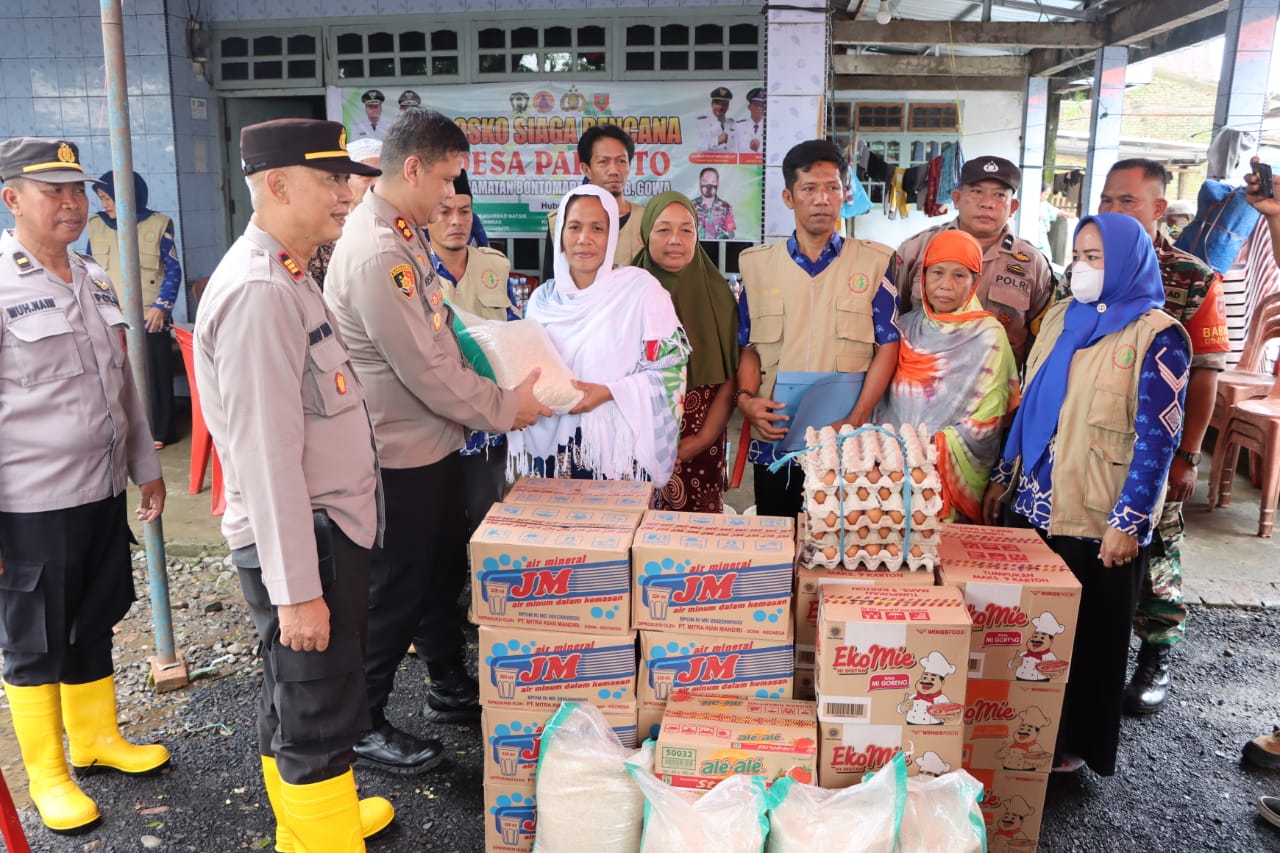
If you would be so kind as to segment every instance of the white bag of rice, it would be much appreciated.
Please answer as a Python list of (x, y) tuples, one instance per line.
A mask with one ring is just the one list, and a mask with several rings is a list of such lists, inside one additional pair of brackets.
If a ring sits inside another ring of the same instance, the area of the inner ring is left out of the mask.
[(784, 779), (774, 783), (769, 792), (770, 808), (767, 853), (894, 853), (906, 799), (906, 762), (900, 751), (883, 769), (856, 786), (840, 789), (825, 789)]
[(586, 703), (563, 703), (543, 729), (536, 776), (537, 822), (533, 853), (578, 853), (588, 849), (596, 853), (635, 853), (639, 847), (643, 823), (644, 797), (626, 769), (628, 757), (642, 760), (646, 748), (649, 754), (648, 764), (652, 767), (652, 743), (638, 751), (625, 749), (598, 709)]
[(647, 800), (640, 853), (703, 853), (763, 853), (768, 824), (765, 814), (766, 798), (763, 779), (753, 776), (735, 775), (724, 779), (708, 792), (671, 787), (653, 775), (651, 760), (646, 767), (633, 760), (628, 767)]
[(979, 804), (983, 785), (966, 771), (957, 770), (935, 777), (920, 775), (907, 780), (907, 800), (899, 840), (901, 853), (983, 853), (986, 849), (986, 830)]
[(478, 373), (492, 379), (503, 389), (512, 389), (519, 385), (533, 368), (541, 368), (541, 373), (533, 388), (538, 400), (557, 414), (567, 413), (582, 399), (584, 392), (574, 387), (572, 373), (557, 351), (545, 330), (536, 320), (528, 319), (502, 321), (483, 318), (455, 308), (454, 329), (464, 355)]

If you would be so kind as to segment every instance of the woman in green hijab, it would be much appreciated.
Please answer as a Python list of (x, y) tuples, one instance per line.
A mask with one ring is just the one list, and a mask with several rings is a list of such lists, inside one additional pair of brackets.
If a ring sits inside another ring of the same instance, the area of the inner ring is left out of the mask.
[(644, 247), (631, 263), (651, 273), (670, 294), (692, 347), (676, 465), (671, 479), (660, 492), (662, 508), (696, 512), (722, 513), (726, 462), (726, 428), (732, 409), (733, 386), (738, 362), (737, 304), (723, 276), (698, 242), (696, 211), (687, 197), (677, 192), (665, 192), (648, 201), (640, 229)]

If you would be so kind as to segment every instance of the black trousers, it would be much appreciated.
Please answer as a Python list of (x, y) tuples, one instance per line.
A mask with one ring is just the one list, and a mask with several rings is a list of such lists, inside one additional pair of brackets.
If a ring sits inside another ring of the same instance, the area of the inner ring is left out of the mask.
[(146, 352), (149, 374), (150, 409), (149, 414), (151, 432), (155, 441), (169, 444), (177, 442), (176, 426), (174, 418), (173, 365), (173, 341), (169, 328), (146, 334)]
[[(271, 603), (252, 547), (235, 551), (232, 557), (238, 568), (241, 585), (261, 640), (263, 687), (258, 706), (259, 753), (275, 757), (282, 780), (293, 785), (311, 784), (338, 777), (349, 769), (354, 758), (353, 745), (370, 726), (364, 688), (363, 657), (365, 651), (370, 552), (352, 542), (339, 528), (321, 516), (331, 535), (331, 566), (321, 575), (330, 577), (322, 595), (330, 612), (330, 641), (326, 651), (296, 651), (281, 644), (278, 611)], [(318, 540), (325, 534), (322, 528), (318, 530)]]
[(757, 514), (765, 516), (781, 516), (794, 519), (803, 507), (803, 493), (804, 475), (800, 466), (790, 465), (781, 468), (775, 473), (770, 473), (766, 465), (753, 463), (754, 486)]
[(506, 491), (507, 445), (503, 443), (474, 455), (460, 456), (466, 493), (467, 533), (468, 541), (495, 502), (501, 501)]
[(373, 552), (368, 611), (369, 637), (365, 666), (369, 708), (374, 726), (382, 721), (396, 671), (411, 641), (428, 664), (460, 659), (464, 648), (464, 612), (458, 600), (467, 576), (467, 523), (461, 457), (455, 453), (433, 464), (413, 469), (381, 469), (387, 513), (383, 547)]
[(30, 513), (0, 512), (0, 555), (4, 566), (0, 578), (0, 647), (3, 651), (3, 679), (14, 686), (35, 686), (54, 683), (83, 684), (112, 675), (112, 628), (126, 613), (135, 599), (126, 515), (126, 493), (77, 507)]

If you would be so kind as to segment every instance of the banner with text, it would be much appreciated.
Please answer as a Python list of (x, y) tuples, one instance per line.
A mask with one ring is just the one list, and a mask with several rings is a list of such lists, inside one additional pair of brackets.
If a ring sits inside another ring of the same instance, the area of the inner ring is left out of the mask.
[(381, 138), (401, 107), (419, 102), (451, 117), (466, 134), (471, 146), (467, 168), (477, 212), (492, 236), (539, 236), (546, 232), (546, 213), (557, 208), (561, 195), (583, 181), (576, 147), (579, 136), (591, 126), (609, 124), (622, 128), (637, 142), (625, 196), (641, 203), (668, 189), (682, 192), (695, 202), (703, 239), (760, 242), (763, 177), (763, 89), (751, 81), (609, 82), (541, 82), (419, 87), (413, 90), (329, 87), (327, 101), (328, 117), (347, 126), (349, 141), (367, 137)]

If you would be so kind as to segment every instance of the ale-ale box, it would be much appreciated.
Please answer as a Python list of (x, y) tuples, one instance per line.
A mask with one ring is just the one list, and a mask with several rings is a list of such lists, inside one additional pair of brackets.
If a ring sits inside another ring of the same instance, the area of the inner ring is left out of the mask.
[(630, 549), (638, 514), (576, 507), (499, 503), (494, 505), (471, 539), (472, 613), (479, 624), (501, 626), (523, 626), (543, 629), (623, 634), (630, 631)]
[(1081, 590), (1079, 582), (1062, 561), (1031, 564), (952, 561), (943, 563), (941, 570), (942, 581), (961, 590), (972, 621), (968, 670), (970, 677), (1045, 683), (1067, 681), (1076, 629)]
[[(482, 725), (484, 760), (484, 784), (495, 783), (514, 784), (533, 783), (539, 754), (542, 731), (556, 710), (549, 708), (515, 708), (485, 707), (482, 712)], [(633, 750), (638, 744), (636, 707), (632, 705), (628, 711), (606, 710), (601, 713), (623, 746)]]
[(795, 551), (793, 521), (787, 518), (648, 512), (638, 531), (632, 549), (632, 623), (635, 628), (713, 635), (787, 640), (791, 638), (791, 599)]
[(553, 710), (566, 701), (587, 702), (607, 711), (626, 712), (635, 705), (634, 685), (636, 673), (635, 634), (583, 634), (481, 625), (479, 629), (479, 667), (480, 701), (484, 707), (539, 707)]
[(963, 751), (963, 732), (957, 726), (931, 727), (850, 722), (847, 718), (825, 716), (823, 698), (819, 695), (819, 735), (820, 757), (818, 769), (818, 784), (824, 788), (844, 788), (861, 783), (865, 774), (879, 771), (899, 752), (905, 753), (908, 775), (927, 774), (935, 776), (961, 768)]
[(810, 785), (816, 777), (817, 735), (815, 708), (812, 703), (782, 700), (700, 696), (679, 691), (672, 695), (663, 715), (655, 753), (654, 775), (673, 787), (707, 790), (731, 774), (761, 775), (767, 785), (785, 775)]
[(840, 718), (853, 723), (908, 726), (920, 729), (962, 726), (970, 620), (959, 592), (950, 587), (821, 588), (815, 686), (824, 718)]
[(964, 766), (983, 769), (1040, 772), (1050, 772), (1061, 718), (1061, 710), (1066, 687), (1062, 684), (980, 679), (969, 679), (964, 720)]
[(711, 637), (669, 632), (640, 631), (641, 659), (636, 693), (641, 707), (664, 707), (672, 691), (683, 690), (696, 694), (791, 699), (794, 670), (794, 648), (790, 640), (769, 640), (745, 638)]
[(536, 802), (534, 782), (507, 783), (485, 780), (483, 787), (484, 793), (485, 853), (531, 853), (536, 832)]
[(532, 477), (521, 477), (511, 488), (504, 499), (509, 502), (518, 502), (534, 495), (556, 495), (578, 497), (622, 496), (641, 501), (647, 506), (651, 500), (654, 491), (652, 483), (646, 481), (628, 480), (606, 480)]
[(993, 853), (1034, 853), (1037, 847), (1042, 821), (1049, 774), (1017, 771), (989, 770), (965, 767), (968, 772), (984, 786), (980, 807), (986, 830), (989, 850)]

